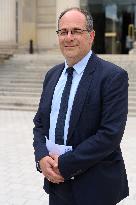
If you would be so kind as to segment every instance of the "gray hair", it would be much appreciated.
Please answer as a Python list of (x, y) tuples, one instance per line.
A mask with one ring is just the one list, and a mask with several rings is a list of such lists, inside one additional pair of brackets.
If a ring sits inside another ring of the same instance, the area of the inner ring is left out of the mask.
[(69, 8), (63, 11), (60, 15), (58, 19), (58, 27), (59, 29), (59, 24), (60, 20), (64, 15), (65, 14), (70, 11), (73, 10), (79, 11), (80, 12), (85, 16), (86, 22), (86, 27), (88, 31), (92, 31), (93, 29), (93, 19), (91, 15), (92, 14), (89, 14), (87, 10), (78, 8), (79, 7), (73, 7)]

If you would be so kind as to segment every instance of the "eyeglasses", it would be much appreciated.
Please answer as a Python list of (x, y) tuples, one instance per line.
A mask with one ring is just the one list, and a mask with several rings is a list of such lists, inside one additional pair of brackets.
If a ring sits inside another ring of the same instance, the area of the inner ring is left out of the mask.
[(67, 36), (70, 31), (71, 35), (75, 36), (79, 36), (83, 34), (83, 32), (86, 32), (84, 31), (89, 32), (88, 30), (82, 29), (74, 29), (70, 30), (62, 29), (61, 30), (57, 30), (56, 32), (58, 35), (64, 37), (62, 36)]

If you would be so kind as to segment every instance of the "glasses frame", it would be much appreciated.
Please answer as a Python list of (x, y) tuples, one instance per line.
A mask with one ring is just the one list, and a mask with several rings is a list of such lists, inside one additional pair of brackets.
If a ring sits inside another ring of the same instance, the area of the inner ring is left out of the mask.
[[(63, 37), (63, 36), (67, 36), (70, 31), (71, 35), (76, 36), (77, 35), (78, 36), (78, 35), (82, 35), (83, 34), (83, 32), (87, 31), (86, 32), (91, 32), (89, 30), (86, 29), (79, 29), (77, 28), (77, 29), (75, 28), (76, 29), (66, 30), (66, 29), (60, 29), (60, 30), (58, 30), (56, 32), (58, 36), (62, 36)], [(62, 32), (63, 30), (64, 32)], [(76, 31), (77, 31), (77, 34)], [(78, 31), (79, 31), (79, 34)], [(62, 33), (61, 32), (62, 32)], [(74, 33), (75, 32), (75, 33)]]

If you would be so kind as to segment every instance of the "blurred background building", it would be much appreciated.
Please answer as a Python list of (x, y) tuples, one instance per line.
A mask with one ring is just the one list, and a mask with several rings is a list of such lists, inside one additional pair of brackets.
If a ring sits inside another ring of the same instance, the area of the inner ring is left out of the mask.
[[(42, 182), (42, 176), (35, 174), (35, 166), (32, 147), (32, 127), (33, 129), (32, 119), (37, 110), (42, 90), (42, 86), (45, 75), (48, 70), (55, 65), (63, 62), (64, 58), (59, 51), (56, 32), (57, 28), (57, 20), (60, 12), (66, 8), (73, 6), (79, 6), (82, 8), (87, 8), (94, 18), (94, 27), (96, 34), (93, 50), (100, 55), (99, 56), (120, 66), (128, 72), (129, 78), (128, 109), (128, 120), (124, 138), (123, 147), (124, 158), (126, 162), (126, 166), (130, 190), (130, 196), (119, 205), (136, 205), (136, 163), (134, 159), (136, 152), (135, 146), (136, 142), (135, 134), (136, 126), (136, 0), (0, 0), (0, 134), (1, 138), (0, 149), (0, 162), (2, 162), (0, 169), (0, 204), (20, 205), (41, 204), (48, 204), (48, 199), (47, 195), (41, 192)], [(131, 49), (133, 44), (135, 49)], [(34, 53), (33, 55), (28, 53)]]
[(60, 12), (66, 8), (73, 6), (79, 6), (82, 8), (86, 8), (91, 13), (94, 18), (94, 26), (96, 33), (95, 43), (93, 48), (96, 53), (107, 54), (127, 54), (132, 47), (132, 44), (136, 37), (136, 0), (0, 0), (0, 49), (10, 49), (14, 50), (18, 52), (26, 52), (33, 51), (39, 52), (44, 50), (53, 49), (58, 47), (56, 34), (57, 20)]
[[(64, 9), (75, 6), (87, 9), (92, 15), (94, 19), (94, 28), (96, 32), (95, 41), (93, 47), (93, 49), (99, 56), (116, 64), (128, 71), (129, 77), (129, 115), (136, 116), (136, 0), (0, 0), (0, 109), (23, 110), (37, 110), (40, 95), (42, 88), (42, 82), (46, 73), (51, 67), (64, 61), (64, 58), (59, 51), (58, 46), (58, 41), (56, 33), (59, 15)], [(30, 55), (31, 52), (35, 55)]]

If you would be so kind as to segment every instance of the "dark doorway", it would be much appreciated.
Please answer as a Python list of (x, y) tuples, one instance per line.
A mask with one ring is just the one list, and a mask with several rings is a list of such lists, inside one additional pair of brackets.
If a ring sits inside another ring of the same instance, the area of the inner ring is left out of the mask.
[(104, 39), (105, 31), (105, 15), (104, 6), (101, 4), (94, 4), (89, 1), (88, 2), (88, 10), (91, 14), (94, 20), (95, 39), (94, 42), (93, 48), (94, 52), (98, 54), (102, 54), (105, 53), (105, 37)]
[(122, 25), (122, 31), (121, 46), (121, 50), (122, 54), (127, 54), (131, 48), (132, 47), (132, 43), (131, 38), (129, 35), (128, 29), (129, 31), (129, 24), (130, 26), (133, 22), (133, 13), (123, 12), (122, 15), (122, 20), (123, 18)]
[(105, 36), (104, 38), (105, 30), (105, 16), (104, 11), (102, 14), (102, 12), (100, 13), (93, 13), (94, 25), (94, 29), (96, 33), (95, 34), (94, 46), (93, 47), (94, 52), (98, 53), (99, 54), (104, 54), (105, 52)]
[(96, 32), (93, 48), (94, 52), (99, 54), (112, 53), (116, 53), (127, 54), (132, 47), (132, 44), (134, 40), (128, 31), (131, 26), (134, 28), (134, 4), (133, 4), (128, 1), (128, 4), (121, 2), (117, 3), (117, 1), (113, 1), (112, 3), (107, 1), (107, 3), (100, 3), (100, 1), (97, 3), (93, 1), (88, 1), (88, 9), (91, 14), (92, 14), (94, 21), (94, 29)]

